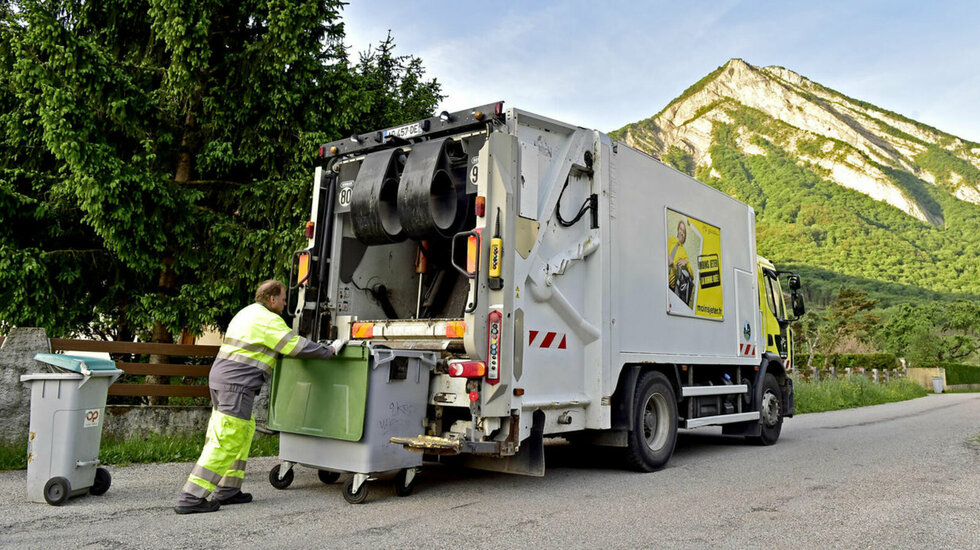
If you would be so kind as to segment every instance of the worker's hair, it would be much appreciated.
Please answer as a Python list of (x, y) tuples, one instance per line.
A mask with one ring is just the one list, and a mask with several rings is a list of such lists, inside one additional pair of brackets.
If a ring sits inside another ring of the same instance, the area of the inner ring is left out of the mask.
[(266, 280), (259, 285), (255, 293), (255, 302), (258, 303), (267, 304), (272, 297), (280, 295), (285, 289), (285, 285), (279, 281), (275, 280)]

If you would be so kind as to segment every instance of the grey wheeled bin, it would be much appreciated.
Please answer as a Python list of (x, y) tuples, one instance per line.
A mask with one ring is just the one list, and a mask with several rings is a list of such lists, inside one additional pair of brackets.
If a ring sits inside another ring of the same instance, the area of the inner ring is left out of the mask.
[(439, 356), (434, 352), (391, 349), (371, 342), (349, 343), (338, 356), (330, 360), (283, 358), (274, 372), (271, 385), (269, 427), (280, 432), (280, 463), (269, 472), (270, 483), (279, 490), (288, 487), (293, 478), (293, 464), (299, 464), (317, 469), (320, 481), (333, 484), (343, 472), (353, 474), (343, 486), (343, 496), (349, 503), (362, 503), (368, 494), (366, 481), (395, 473), (395, 488), (397, 496), (407, 496), (413, 489), (416, 474), (422, 465), (422, 455), (390, 443), (391, 437), (414, 437), (425, 432), (423, 421), (427, 405), (430, 373)]
[(105, 494), (112, 480), (107, 469), (99, 467), (98, 459), (108, 387), (124, 373), (110, 360), (59, 354), (36, 354), (35, 359), (57, 367), (61, 372), (22, 375), (20, 380), (31, 387), (31, 409), (28, 448), (27, 491), (29, 500), (62, 506), (70, 497), (89, 493), (97, 495)]

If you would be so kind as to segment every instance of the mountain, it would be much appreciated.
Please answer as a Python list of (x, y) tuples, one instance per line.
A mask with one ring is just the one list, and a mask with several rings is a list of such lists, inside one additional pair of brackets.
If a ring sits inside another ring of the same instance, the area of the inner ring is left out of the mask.
[(887, 305), (912, 299), (978, 298), (980, 288), (980, 144), (966, 141), (901, 115), (849, 97), (782, 67), (756, 67), (734, 58), (687, 89), (655, 116), (611, 132), (612, 136), (752, 205), (756, 209), (759, 252), (780, 265), (801, 271), (808, 279), (809, 294), (819, 303), (824, 302), (842, 285), (863, 288)]

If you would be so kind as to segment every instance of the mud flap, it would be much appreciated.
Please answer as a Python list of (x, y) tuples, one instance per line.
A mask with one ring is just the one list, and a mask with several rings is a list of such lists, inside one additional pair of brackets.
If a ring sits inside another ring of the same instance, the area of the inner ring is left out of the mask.
[(465, 455), (453, 460), (454, 464), (475, 469), (521, 475), (540, 477), (545, 475), (545, 459), (543, 445), (543, 434), (545, 419), (545, 413), (537, 409), (533, 414), (533, 422), (530, 436), (521, 444), (520, 451), (515, 455), (504, 458), (475, 455)]

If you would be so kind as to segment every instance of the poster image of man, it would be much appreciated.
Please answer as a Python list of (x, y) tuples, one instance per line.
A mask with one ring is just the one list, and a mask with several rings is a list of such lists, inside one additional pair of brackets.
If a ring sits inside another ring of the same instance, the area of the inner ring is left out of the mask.
[(719, 320), (723, 319), (723, 287), (721, 263), (721, 228), (667, 208), (665, 229), (666, 240), (667, 284), (667, 313), (675, 315), (688, 316)]
[[(672, 236), (668, 236), (667, 250), (668, 254), (668, 285), (671, 291), (689, 308), (693, 308), (693, 302), (695, 290), (696, 268), (692, 263), (687, 248), (689, 227), (686, 219), (677, 219), (675, 227), (677, 232)], [(671, 218), (682, 218), (671, 211)], [(696, 246), (695, 254), (699, 252), (700, 246)]]

